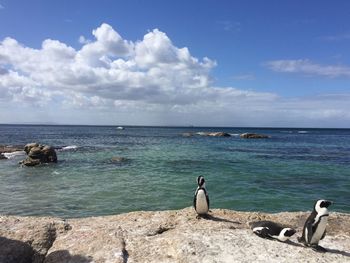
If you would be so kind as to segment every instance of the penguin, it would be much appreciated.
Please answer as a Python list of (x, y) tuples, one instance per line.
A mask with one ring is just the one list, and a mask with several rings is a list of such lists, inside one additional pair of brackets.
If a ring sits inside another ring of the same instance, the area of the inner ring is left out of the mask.
[(258, 222), (253, 222), (249, 223), (250, 226), (254, 233), (260, 237), (270, 239), (276, 239), (279, 241), (284, 242), (286, 241), (292, 236), (296, 233), (296, 230), (292, 228), (286, 228), (279, 224), (271, 221), (256, 221)]
[(319, 241), (325, 237), (326, 233), (326, 227), (329, 215), (328, 208), (333, 202), (326, 200), (318, 200), (315, 204), (312, 212), (304, 224), (302, 236), (298, 238), (298, 241), (302, 243), (306, 246), (312, 247), (315, 250), (321, 252), (326, 252), (326, 249), (318, 245)]
[(198, 186), (194, 196), (194, 199), (193, 204), (196, 211), (199, 216), (206, 216), (209, 210), (209, 197), (205, 187), (205, 180), (203, 176), (198, 176), (197, 181)]

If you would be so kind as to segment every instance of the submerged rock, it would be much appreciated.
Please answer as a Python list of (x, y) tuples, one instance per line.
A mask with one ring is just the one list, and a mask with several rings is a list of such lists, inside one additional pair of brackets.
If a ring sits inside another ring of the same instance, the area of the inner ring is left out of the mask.
[(261, 134), (251, 133), (244, 133), (240, 135), (240, 138), (251, 139), (255, 139), (270, 138), (269, 136)]
[(47, 145), (43, 145), (36, 143), (32, 143), (25, 145), (24, 150), (27, 153), (28, 157), (24, 160), (19, 163), (26, 166), (35, 166), (42, 163), (49, 163), (53, 162), (56, 163), (57, 161), (57, 156), (55, 150), (52, 146)]
[(120, 164), (125, 163), (131, 160), (125, 157), (117, 156), (118, 157), (113, 157), (110, 159), (110, 163)]

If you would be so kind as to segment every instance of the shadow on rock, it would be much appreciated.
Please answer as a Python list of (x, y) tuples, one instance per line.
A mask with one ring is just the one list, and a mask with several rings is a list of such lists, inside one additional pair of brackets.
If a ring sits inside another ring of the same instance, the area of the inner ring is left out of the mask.
[(49, 254), (45, 259), (44, 263), (91, 263), (93, 262), (93, 258), (91, 257), (87, 257), (80, 255), (72, 255), (66, 250), (58, 250), (60, 251), (55, 251)]
[(350, 252), (343, 251), (335, 249), (331, 249), (325, 248), (326, 249), (326, 253), (329, 253), (342, 255), (348, 257), (350, 257)]
[(290, 240), (289, 240), (282, 242), (293, 246), (300, 247), (306, 247), (304, 245), (294, 242)]
[(241, 222), (237, 221), (233, 221), (228, 219), (222, 218), (208, 214), (204, 216), (201, 216), (203, 219), (210, 220), (218, 222), (223, 222), (237, 224), (241, 224)]
[(0, 262), (3, 263), (31, 263), (34, 256), (35, 252), (32, 247), (28, 244), (24, 242), (16, 240), (9, 239), (4, 237), (0, 237)]

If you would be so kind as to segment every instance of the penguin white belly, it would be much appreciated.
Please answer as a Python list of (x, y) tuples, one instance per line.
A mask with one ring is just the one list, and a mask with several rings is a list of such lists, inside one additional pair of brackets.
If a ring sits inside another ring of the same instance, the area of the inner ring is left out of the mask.
[(327, 223), (328, 219), (328, 216), (325, 216), (321, 217), (320, 221), (316, 230), (311, 239), (310, 245), (311, 244), (318, 244), (319, 241), (323, 235), (326, 228)]
[(207, 201), (206, 196), (204, 190), (200, 189), (197, 194), (196, 201), (196, 210), (198, 214), (206, 214), (208, 211), (209, 210)]

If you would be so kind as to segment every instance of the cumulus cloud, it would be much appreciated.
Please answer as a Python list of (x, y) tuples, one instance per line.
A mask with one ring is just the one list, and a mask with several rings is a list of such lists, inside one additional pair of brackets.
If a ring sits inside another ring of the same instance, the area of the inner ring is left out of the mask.
[[(64, 123), (79, 123), (88, 121), (93, 124), (113, 123), (114, 119), (127, 124), (143, 124), (148, 125), (167, 124), (220, 125), (268, 125), (273, 126), (284, 125), (277, 120), (292, 121), (299, 119), (318, 120), (344, 118), (350, 120), (349, 109), (346, 103), (339, 105), (334, 97), (306, 99), (286, 100), (276, 94), (259, 92), (231, 87), (216, 87), (210, 73), (216, 65), (215, 61), (205, 57), (201, 59), (192, 56), (188, 47), (177, 47), (165, 33), (157, 29), (147, 32), (142, 39), (135, 41), (126, 40), (114, 29), (105, 23), (92, 31), (92, 39), (88, 40), (84, 37), (80, 37), (81, 49), (76, 49), (58, 40), (46, 39), (38, 49), (25, 46), (13, 38), (7, 37), (0, 42), (0, 97), (2, 113), (8, 112), (11, 116), (20, 120), (15, 110), (6, 110), (14, 104), (37, 113), (38, 119), (41, 111), (45, 118), (50, 118), (50, 114), (63, 119), (48, 119), (39, 121), (54, 121)], [(286, 72), (297, 72), (301, 71), (326, 75), (324, 67), (303, 60), (301, 61), (272, 61), (269, 65), (273, 70)], [(347, 69), (338, 68), (327, 76), (346, 75)], [(251, 75), (241, 76), (241, 79), (249, 79)], [(3, 117), (0, 121), (6, 121), (8, 117)], [(305, 103), (312, 106), (304, 107)]]
[(313, 62), (307, 59), (300, 59), (298, 60), (280, 60), (270, 61), (266, 63), (266, 66), (272, 70), (277, 72), (296, 73), (301, 73), (309, 75), (316, 75), (328, 77), (332, 78), (341, 77), (350, 77), (350, 67), (346, 66), (332, 65), (321, 65)]

